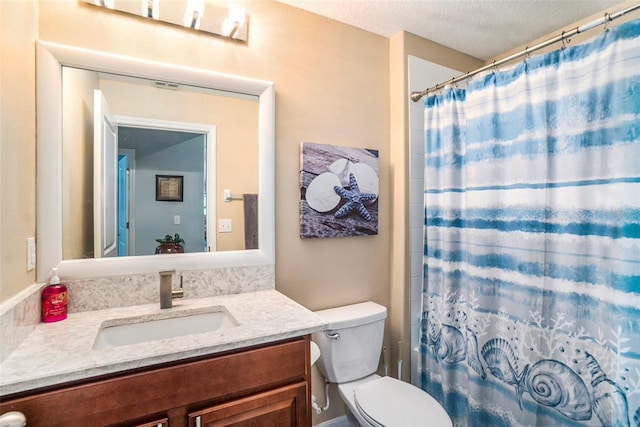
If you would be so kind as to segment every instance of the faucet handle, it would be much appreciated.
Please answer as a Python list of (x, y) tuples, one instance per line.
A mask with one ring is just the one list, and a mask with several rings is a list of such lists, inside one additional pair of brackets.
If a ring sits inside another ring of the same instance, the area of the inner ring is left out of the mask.
[(173, 276), (176, 272), (176, 270), (163, 270), (165, 271), (160, 271), (159, 274), (161, 277), (164, 276)]
[(172, 307), (172, 289), (173, 275), (175, 274), (175, 270), (168, 271), (159, 271), (160, 279), (160, 308), (163, 309)]
[(181, 273), (179, 277), (180, 278), (179, 287), (179, 289), (174, 290), (173, 289), (171, 293), (173, 299), (179, 298), (183, 298), (184, 296), (183, 283), (183, 277)]

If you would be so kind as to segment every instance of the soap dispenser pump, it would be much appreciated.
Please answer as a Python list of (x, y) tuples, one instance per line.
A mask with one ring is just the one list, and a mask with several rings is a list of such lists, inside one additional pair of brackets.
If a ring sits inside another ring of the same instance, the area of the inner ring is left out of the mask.
[(53, 268), (51, 277), (48, 285), (43, 289), (41, 297), (42, 305), (42, 321), (48, 323), (60, 321), (67, 318), (68, 291), (65, 285), (60, 283), (60, 279), (57, 275), (57, 268)]

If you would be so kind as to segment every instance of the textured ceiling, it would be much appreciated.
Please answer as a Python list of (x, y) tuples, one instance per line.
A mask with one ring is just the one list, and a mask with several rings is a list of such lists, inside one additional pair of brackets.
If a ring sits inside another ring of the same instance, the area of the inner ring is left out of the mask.
[(403, 30), (478, 58), (486, 60), (556, 31), (601, 11), (616, 11), (622, 0), (277, 0), (282, 2), (386, 37), (390, 37)]

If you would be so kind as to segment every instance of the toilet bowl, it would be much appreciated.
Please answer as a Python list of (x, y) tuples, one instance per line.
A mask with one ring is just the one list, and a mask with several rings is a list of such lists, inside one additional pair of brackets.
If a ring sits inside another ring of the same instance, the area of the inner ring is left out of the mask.
[(382, 377), (374, 374), (363, 379), (348, 383), (338, 385), (339, 394), (349, 409), (359, 426), (377, 426), (412, 427), (425, 426), (452, 427), (452, 422), (444, 409), (432, 396), (415, 386), (388, 376)]
[(320, 353), (317, 363), (318, 368), (328, 381), (337, 384), (339, 393), (346, 406), (348, 420), (353, 427), (417, 427), (452, 427), (452, 421), (444, 409), (432, 396), (415, 386), (387, 376), (383, 377), (376, 374), (382, 346), (386, 308), (372, 302), (356, 304), (315, 312), (329, 324), (327, 330), (313, 334), (313, 341), (317, 343)]

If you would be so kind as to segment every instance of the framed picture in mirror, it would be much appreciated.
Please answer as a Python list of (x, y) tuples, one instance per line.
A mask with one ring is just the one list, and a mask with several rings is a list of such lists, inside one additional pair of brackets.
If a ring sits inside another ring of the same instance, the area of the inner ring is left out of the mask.
[(177, 175), (156, 175), (156, 201), (172, 201), (183, 202), (183, 188), (184, 184), (183, 180), (183, 176)]

